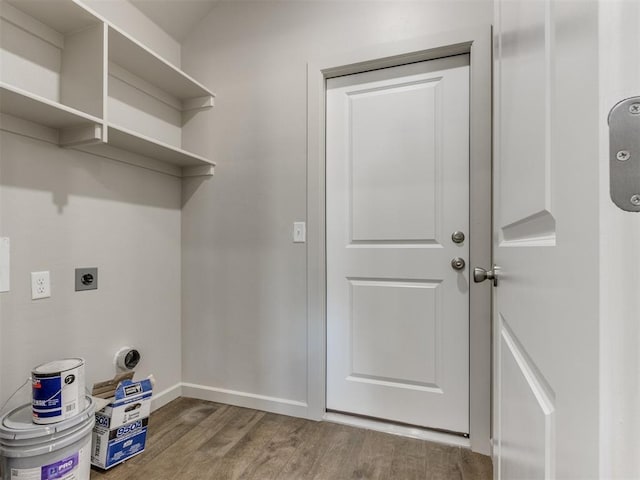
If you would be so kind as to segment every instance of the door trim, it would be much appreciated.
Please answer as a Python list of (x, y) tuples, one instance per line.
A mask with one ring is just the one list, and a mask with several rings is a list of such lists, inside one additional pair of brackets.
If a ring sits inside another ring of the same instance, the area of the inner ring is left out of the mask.
[[(447, 32), (396, 42), (380, 44), (350, 52), (337, 52), (328, 57), (307, 64), (307, 339), (307, 399), (309, 417), (318, 420), (324, 418), (326, 407), (326, 293), (325, 130), (326, 79), (334, 77), (460, 54), (470, 54), (470, 249), (469, 268), (491, 265), (492, 227), (491, 223), (492, 141), (492, 68), (491, 45), (492, 33), (490, 28), (475, 28)], [(470, 283), (470, 374), (469, 397), (470, 441), (472, 450), (487, 455), (491, 453), (491, 293), (487, 285)]]

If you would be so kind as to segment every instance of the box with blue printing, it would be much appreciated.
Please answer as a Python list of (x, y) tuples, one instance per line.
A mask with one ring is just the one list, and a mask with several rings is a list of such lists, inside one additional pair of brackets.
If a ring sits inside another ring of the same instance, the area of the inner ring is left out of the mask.
[(126, 380), (119, 384), (114, 398), (108, 405), (96, 413), (96, 421), (93, 433), (92, 456), (91, 461), (93, 465), (103, 469), (108, 469), (144, 451), (146, 440), (148, 418), (150, 413), (152, 390), (151, 380), (134, 381)]

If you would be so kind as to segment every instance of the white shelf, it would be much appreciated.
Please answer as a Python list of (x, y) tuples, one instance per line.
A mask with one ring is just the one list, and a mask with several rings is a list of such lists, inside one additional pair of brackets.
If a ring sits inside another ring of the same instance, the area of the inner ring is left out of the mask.
[(101, 21), (84, 8), (76, 3), (72, 0), (3, 0), (47, 26), (56, 31), (63, 34), (79, 31), (91, 25), (100, 23)]
[(108, 38), (109, 46), (109, 60), (130, 72), (182, 101), (203, 97), (215, 97), (213, 93), (201, 84), (129, 36), (110, 25)]
[(107, 142), (87, 143), (78, 146), (77, 149), (90, 153), (178, 177), (199, 176), (206, 176), (213, 175), (215, 163), (203, 157), (157, 140), (137, 133), (122, 127), (111, 124), (107, 127), (108, 137)]
[(216, 163), (198, 155), (134, 132), (130, 130), (111, 124), (108, 127), (108, 144), (121, 149), (182, 167), (203, 166), (215, 166)]
[(49, 127), (59, 129), (81, 126), (91, 124), (102, 124), (101, 120), (88, 114), (75, 109), (6, 84), (0, 83), (0, 112), (7, 114)]

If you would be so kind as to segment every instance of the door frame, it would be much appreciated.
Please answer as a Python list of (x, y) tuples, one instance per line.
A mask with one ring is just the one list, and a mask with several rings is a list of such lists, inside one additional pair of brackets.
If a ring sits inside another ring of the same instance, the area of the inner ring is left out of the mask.
[(322, 420), (326, 411), (326, 224), (325, 198), (326, 80), (333, 77), (357, 73), (460, 54), (470, 55), (470, 256), (468, 263), (470, 284), (469, 354), (470, 364), (469, 405), (470, 433), (469, 438), (472, 451), (491, 455), (491, 293), (487, 284), (473, 284), (471, 272), (474, 266), (490, 267), (491, 263), (492, 229), (492, 30), (488, 27), (450, 31), (396, 42), (373, 45), (356, 51), (336, 52), (325, 58), (307, 63), (307, 326), (307, 401), (309, 418)]

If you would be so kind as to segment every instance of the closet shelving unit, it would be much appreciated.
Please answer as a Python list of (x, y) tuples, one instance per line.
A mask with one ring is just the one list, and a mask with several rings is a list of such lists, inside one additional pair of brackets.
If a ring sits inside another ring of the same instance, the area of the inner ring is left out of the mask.
[(3, 0), (0, 4), (0, 114), (0, 128), (110, 158), (177, 176), (212, 175), (215, 162), (185, 149), (182, 128), (190, 119), (213, 106), (214, 94), (200, 83), (158, 55), (141, 43), (105, 20), (77, 0)]

